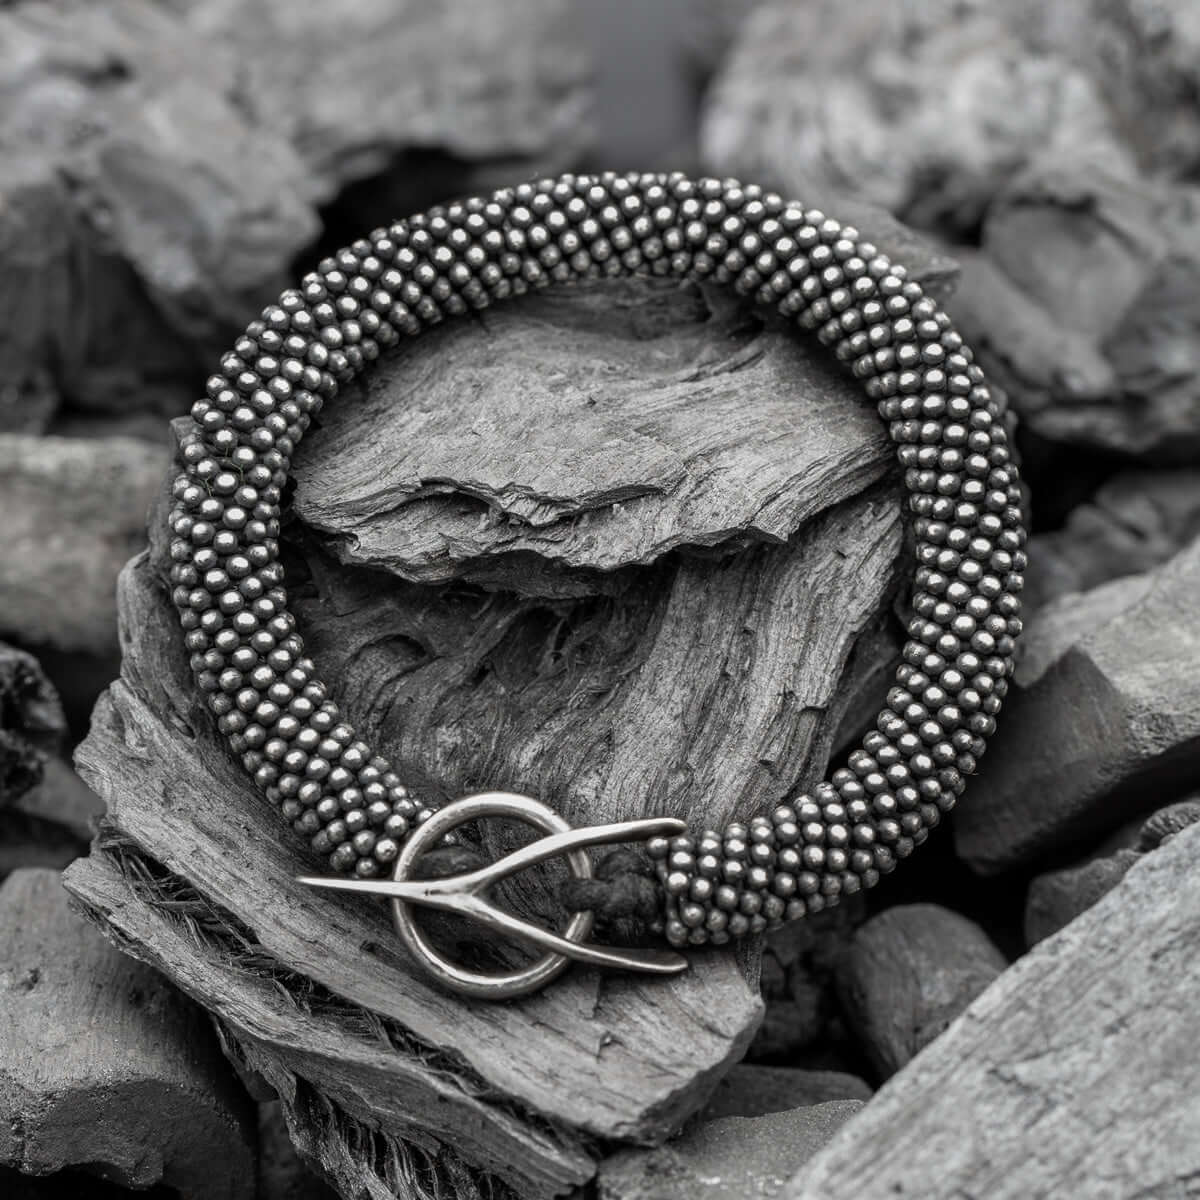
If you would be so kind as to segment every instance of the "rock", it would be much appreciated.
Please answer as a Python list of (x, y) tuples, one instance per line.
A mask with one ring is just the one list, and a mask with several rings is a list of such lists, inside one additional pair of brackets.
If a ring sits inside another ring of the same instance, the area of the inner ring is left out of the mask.
[(1043, 160), (1009, 182), (992, 203), (983, 226), (982, 257), (965, 256), (961, 286), (949, 306), (964, 336), (978, 351), (982, 365), (1004, 389), (1028, 428), (1043, 438), (1152, 460), (1156, 465), (1194, 463), (1200, 448), (1200, 362), (1196, 334), (1200, 327), (1200, 189), (1141, 180), (1126, 170), (1101, 166), (1069, 156)]
[(968, 801), (955, 814), (956, 851), (975, 871), (986, 874), (1034, 864), (1039, 857), (1101, 834), (1200, 782), (1200, 681), (1193, 667), (1200, 653), (1200, 631), (1195, 600), (1200, 581), (1200, 541), (1195, 541), (1155, 571), (1111, 581), (1082, 594), (1063, 596), (1035, 614), (1027, 630), (1002, 723)]
[(1035, 156), (1085, 144), (1097, 156), (1125, 161), (1129, 156), (1097, 82), (1065, 53), (1035, 49), (1011, 11), (1019, 5), (973, 5), (950, 16), (942, 0), (902, 5), (876, 0), (849, 8), (835, 0), (800, 5), (774, 0), (754, 10), (709, 91), (701, 131), (702, 158), (713, 172), (766, 180), (800, 199), (833, 191), (859, 195), (919, 226), (963, 233), (977, 225), (991, 198), (1015, 169)]
[(138, 440), (119, 438), (81, 440), (0, 434), (0, 506), (6, 517), (0, 524), (0, 634), (34, 644), (49, 644), (66, 651), (112, 652), (116, 647), (116, 578), (122, 566), (145, 542), (145, 519), (152, 500), (159, 494), (169, 458), (165, 451)]
[(1094, 904), (1117, 884), (1140, 857), (1200, 819), (1200, 797), (1170, 805), (1151, 815), (1140, 826), (1136, 823), (1107, 839), (1094, 854), (1078, 863), (1039, 875), (1031, 882), (1027, 896), (1024, 923), (1026, 944), (1031, 946), (1056, 932)]
[(815, 1050), (823, 1055), (837, 1049), (841, 1040), (833, 975), (836, 963), (866, 913), (865, 897), (860, 895), (847, 900), (832, 909), (774, 930), (764, 938), (760, 983), (766, 1013), (747, 1054), (749, 1062), (768, 1062), (793, 1067)]
[(588, 146), (589, 59), (573, 29), (570, 5), (562, 0), (523, 0), (502, 6), (480, 5), (473, 0), (445, 0), (433, 6), (417, 0), (356, 6), (342, 13), (317, 0), (264, 0), (249, 11), (237, 0), (172, 0), (192, 34), (208, 44), (233, 47), (239, 61), (242, 100), (261, 122), (295, 147), (320, 198), (327, 201), (345, 184), (403, 167), (409, 151), (438, 152), (456, 165), (457, 178), (445, 178), (442, 196), (415, 197), (418, 207), (478, 185), (476, 162), (511, 179), (522, 170), (520, 161), (565, 168)]
[(701, 133), (701, 154), (709, 170), (768, 181), (800, 199), (832, 190), (860, 195), (919, 227), (941, 229), (969, 242), (994, 195), (1026, 164), (1086, 153), (1091, 161), (1159, 169), (1185, 178), (1200, 161), (1200, 105), (1196, 97), (1198, 36), (1188, 0), (1147, 7), (1125, 0), (1073, 0), (1048, 6), (1037, 0), (1015, 0), (1001, 5), (925, 0), (900, 5), (874, 0), (851, 7), (833, 0), (804, 4), (773, 0), (753, 8), (707, 95)]
[(280, 1102), (276, 1100), (260, 1104), (258, 1110), (258, 1166), (256, 1200), (336, 1200), (336, 1194), (299, 1157), (289, 1137)]
[(892, 1075), (937, 1037), (1005, 968), (1007, 960), (976, 923), (939, 905), (920, 903), (890, 907), (861, 926), (838, 966), (837, 981), (844, 1017), (861, 1041), (865, 1053), (882, 1078)]
[(219, 0), (125, 0), (98, 6), (76, 0), (24, 1), (0, 9), (0, 92), (10, 98), (0, 122), (0, 256), (6, 267), (0, 287), (0, 376), (7, 382), (0, 413), (27, 412), (7, 429), (42, 429), (61, 395), (72, 409), (123, 413), (134, 407), (162, 414), (186, 411), (206, 367), (245, 322), (283, 287), (293, 263), (322, 232), (318, 206), (328, 205), (345, 185), (383, 174), (383, 190), (357, 198), (358, 212), (341, 213), (362, 229), (489, 181), (491, 173), (526, 174), (534, 165), (567, 166), (585, 139), (586, 63), (566, 32), (563, 0), (527, 0), (499, 9), (470, 3), (365, 5), (338, 16), (314, 0), (244, 6)]
[(940, 1200), (972, 1195), (1008, 1200), (1070, 1194), (1104, 1196), (1183, 1196), (1200, 1176), (1200, 1100), (1194, 1084), (1200, 1073), (1200, 1045), (1193, 1020), (1200, 977), (1200, 825), (1192, 825), (1145, 857), (1095, 906), (1011, 965), (940, 1038), (890, 1080), (860, 1115), (811, 1159), (780, 1193), (790, 1200), (892, 1200), (897, 1194)]
[(0, 809), (12, 803), (42, 781), (48, 753), (59, 748), (66, 730), (65, 718), (57, 692), (34, 656), (0, 642)]
[(231, 1200), (254, 1195), (254, 1127), (248, 1104), (220, 1054), (205, 1017), (149, 969), (133, 965), (72, 914), (55, 871), (17, 871), (0, 889), (0, 1160), (30, 1175), (41, 1175), (78, 1167), (133, 1189), (160, 1184), (197, 1200)]
[(748, 1118), (841, 1100), (869, 1100), (873, 1090), (864, 1080), (848, 1072), (740, 1064), (733, 1067), (721, 1081), (703, 1112), (703, 1119), (709, 1121), (730, 1116)]
[[(398, 948), (384, 909), (303, 889), (294, 876), (319, 865), (279, 821), (217, 737), (193, 683), (163, 581), (167, 546), (157, 520), (150, 550), (123, 573), (119, 603), (127, 636), (122, 678), (99, 704), (78, 758), (81, 773), (109, 807), (94, 853), (68, 869), (68, 885), (118, 941), (157, 965), (215, 1014), (230, 1050), (278, 1091), (293, 1140), (344, 1191), (388, 1188), (414, 1161), (447, 1186), (466, 1171), (534, 1198), (582, 1185), (595, 1173), (598, 1144), (660, 1142), (703, 1106), (722, 1074), (743, 1056), (763, 1009), (756, 985), (756, 949), (705, 954), (673, 982), (574, 971), (545, 992), (508, 1006), (465, 1001), (434, 988)], [(297, 519), (287, 526), (290, 596), (310, 650), (365, 737), (384, 748), (420, 792), (442, 798), (497, 786), (539, 796), (578, 824), (678, 811), (699, 827), (762, 808), (825, 770), (845, 699), (858, 685), (853, 649), (892, 604), (901, 524), (894, 484), (871, 484), (891, 455), (865, 426), (860, 446), (832, 437), (831, 378), (805, 364), (789, 422), (859, 466), (853, 485), (831, 474), (778, 490), (777, 510), (797, 514), (770, 542), (740, 542), (740, 495), (730, 492), (725, 520), (702, 489), (690, 529), (674, 514), (680, 545), (709, 541), (724, 527), (731, 539), (705, 554), (666, 553), (642, 566), (624, 548), (641, 524), (599, 511), (583, 562), (630, 561), (616, 574), (550, 564), (554, 552), (487, 553), (496, 578), (528, 576), (523, 590), (487, 590), (460, 577), (429, 584), (334, 559), (335, 540)], [(515, 324), (499, 356), (484, 324), (444, 330), (436, 384), (446, 425), (487, 427), (491, 410), (510, 412), (532, 377), (533, 340)], [(687, 322), (661, 325), (663, 289), (644, 284), (613, 293), (627, 313), (577, 353), (598, 412), (617, 411), (632, 343), (624, 328), (659, 329), (653, 352), (680, 364), (698, 342)], [(357, 446), (364, 476), (375, 473), (371, 447), (392, 436), (376, 419), (403, 399), (369, 395), (364, 405), (331, 406), (322, 436), (305, 445), (301, 487), (330, 493), (325, 470), (366, 491), (335, 453)], [(559, 420), (558, 435), (581, 469), (560, 475), (554, 503), (571, 513), (593, 496), (615, 497), (617, 481), (589, 470), (586, 446)], [(589, 291), (559, 296), (551, 308), (515, 306), (546, 347), (584, 324), (598, 301)], [(462, 496), (501, 470), (464, 440), (438, 467), (438, 483)], [(753, 371), (728, 378), (748, 427), (765, 429), (761, 407), (775, 404)], [(695, 439), (710, 438), (705, 372), (680, 366), (675, 395), (695, 389)], [(561, 919), (535, 872), (523, 875), (514, 899), (536, 914)], [(734, 478), (751, 478), (743, 460), (766, 461), (770, 446), (729, 427), (742, 450), (723, 459)], [(516, 465), (514, 481), (552, 456), (552, 438), (542, 435), (543, 454)], [(442, 504), (444, 542), (456, 533), (459, 500)], [(417, 344), (401, 360), (436, 386)], [(483, 375), (470, 337), (482, 339), (496, 361)], [(198, 946), (190, 913), (214, 913)], [(297, 1030), (297, 1010), (311, 994), (322, 997)], [(859, 410), (848, 407), (837, 420), (858, 428)], [(498, 437), (492, 455), (507, 458), (513, 443)], [(386, 520), (379, 538), (401, 542)], [(369, 1129), (378, 1155), (361, 1153)]]
[(654, 1150), (624, 1152), (606, 1161), (600, 1169), (597, 1200), (742, 1200), (751, 1195), (775, 1195), (782, 1183), (864, 1106), (859, 1100), (839, 1100), (751, 1118), (728, 1117), (706, 1122), (676, 1142)]
[(1121, 848), (1110, 854), (1039, 875), (1031, 882), (1027, 898), (1024, 924), (1026, 944), (1031, 947), (1055, 933), (1093, 905), (1119, 883), (1129, 869), (1140, 857), (1135, 849)]
[(103, 805), (67, 764), (54, 755), (46, 755), (41, 765), (42, 775), (40, 782), (0, 806), (0, 880), (22, 867), (42, 866), (60, 870), (87, 850), (87, 844), (94, 832), (93, 823), (103, 810)]
[(1200, 535), (1200, 469), (1150, 469), (1121, 472), (1105, 482), (1088, 502), (1071, 511), (1063, 529), (1035, 535), (1030, 539), (1025, 603), (1032, 609), (1069, 592), (1085, 591), (1114, 578), (1146, 571), (1158, 566)]
[(103, 812), (103, 803), (66, 762), (55, 756), (49, 756), (45, 759), (41, 781), (11, 803), (10, 810), (22, 812), (58, 826), (85, 843), (95, 834), (95, 823)]

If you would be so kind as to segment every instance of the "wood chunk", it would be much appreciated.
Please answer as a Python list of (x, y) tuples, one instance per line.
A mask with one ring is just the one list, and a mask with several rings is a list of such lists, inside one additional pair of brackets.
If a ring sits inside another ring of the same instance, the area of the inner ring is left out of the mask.
[(959, 914), (938, 905), (924, 903), (889, 907), (860, 928), (839, 964), (837, 979), (844, 1017), (861, 1040), (862, 1048), (883, 1079), (893, 1074), (933, 1040), (1005, 969), (1006, 959), (978, 925)]
[(204, 1015), (151, 970), (131, 964), (70, 912), (56, 872), (32, 869), (15, 873), (0, 889), (0, 1010), (0, 1161), (34, 1176), (79, 1166), (128, 1187), (143, 1188), (160, 1182), (195, 1200), (233, 1200), (254, 1195), (254, 1126), (249, 1106), (219, 1052)]
[(855, 383), (783, 329), (766, 329), (745, 307), (713, 287), (631, 281), (562, 288), (431, 333), (379, 366), (364, 387), (331, 409), (298, 457), (295, 508), (304, 521), (328, 534), (343, 561), (385, 568), (416, 583), (443, 583), (459, 577), (533, 594), (612, 590), (622, 581), (596, 577), (628, 566), (652, 563), (674, 548), (785, 541), (804, 521), (882, 477), (892, 462), (885, 431)]
[(160, 492), (169, 459), (165, 450), (128, 437), (83, 440), (23, 435), (0, 435), (0, 573), (0, 634), (68, 651), (113, 652), (117, 648), (116, 579), (121, 567), (144, 543), (147, 508)]
[(1024, 601), (1033, 608), (1069, 592), (1086, 591), (1111, 579), (1156, 568), (1200, 535), (1200, 469), (1152, 469), (1122, 472), (1104, 483), (1088, 503), (1072, 510), (1063, 529), (1032, 536), (1029, 546), (1030, 565)]
[(1200, 1175), (1200, 1042), (1195, 1035), (1195, 999), (1200, 983), (1200, 825), (1192, 825), (1146, 856), (1096, 905), (1008, 968), (940, 1038), (891, 1080), (859, 1116), (809, 1162), (781, 1193), (791, 1200), (889, 1200), (899, 1194), (942, 1200), (970, 1195), (1007, 1198), (1072, 1194), (1184, 1196)]
[(54, 755), (45, 759), (41, 782), (12, 802), (11, 809), (53, 824), (83, 842), (89, 841), (95, 832), (95, 823), (103, 812), (103, 804), (66, 762)]
[[(689, 973), (668, 983), (575, 970), (550, 991), (503, 1007), (446, 996), (415, 971), (396, 942), (385, 908), (308, 890), (294, 876), (321, 866), (282, 824), (217, 737), (192, 682), (165, 586), (166, 539), (156, 518), (150, 550), (123, 573), (118, 599), (126, 637), (123, 677), (100, 703), (78, 758), (82, 775), (108, 805), (107, 825), (94, 854), (68, 871), (69, 885), (122, 944), (136, 948), (219, 1016), (229, 1052), (278, 1090), (294, 1141), (346, 1192), (389, 1185), (425, 1168), (443, 1183), (479, 1171), (533, 1197), (581, 1185), (595, 1172), (596, 1142), (661, 1142), (704, 1104), (722, 1074), (743, 1056), (761, 1014), (754, 948), (699, 955)], [(494, 787), (540, 796), (577, 824), (678, 811), (698, 828), (767, 807), (823, 772), (848, 699), (872, 664), (855, 649), (878, 628), (899, 583), (900, 511), (893, 485), (878, 483), (874, 466), (849, 486), (832, 476), (816, 512), (769, 543), (721, 545), (709, 556), (673, 552), (594, 581), (595, 571), (562, 569), (563, 589), (488, 590), (461, 580), (431, 585), (336, 561), (321, 534), (297, 520), (286, 528), (289, 594), (311, 653), (357, 726), (421, 792), (440, 799)], [(601, 354), (576, 352), (601, 408), (629, 350), (628, 340), (610, 340)], [(216, 950), (199, 957), (186, 929), (176, 935), (171, 897), (183, 894), (207, 913), (203, 928)], [(524, 874), (512, 900), (531, 914), (562, 919), (540, 875)], [(812, 387), (796, 396), (791, 422), (804, 429), (830, 404), (821, 375), (804, 366)], [(297, 1042), (297, 1007), (234, 966), (245, 954), (290, 995), (316, 996)], [(648, 330), (661, 318), (662, 289), (637, 285), (618, 294)], [(444, 396), (465, 426), (494, 398), (465, 381)], [(579, 292), (557, 300), (555, 320), (577, 329), (596, 300)], [(738, 522), (711, 520), (712, 504), (681, 529), (683, 545)], [(594, 556), (610, 555), (621, 525), (613, 519), (594, 532)], [(868, 464), (882, 448), (867, 429), (848, 459)], [(325, 486), (320, 442), (307, 463), (312, 487)], [(760, 462), (769, 451), (761, 439), (741, 441), (741, 454)], [(594, 484), (605, 495), (620, 481), (619, 462)], [(766, 402), (737, 376), (746, 412)], [(657, 337), (657, 352), (684, 356), (671, 333)], [(697, 403), (692, 440), (711, 437)], [(370, 454), (371, 430), (360, 428), (360, 453)], [(532, 557), (495, 556), (505, 570)], [(535, 308), (512, 307), (540, 330)], [(704, 374), (675, 386), (703, 391)], [(798, 484), (786, 500), (805, 512)]]
[(869, 1100), (873, 1090), (865, 1080), (847, 1072), (745, 1064), (737, 1064), (721, 1081), (703, 1112), (704, 1120), (734, 1116), (748, 1118), (841, 1100)]
[(66, 732), (66, 724), (59, 696), (33, 655), (0, 642), (0, 808), (8, 806), (42, 781), (48, 754), (59, 749)]
[(336, 1200), (336, 1195), (328, 1185), (306, 1165), (298, 1155), (290, 1139), (279, 1101), (274, 1100), (259, 1104), (258, 1137), (259, 1150), (256, 1200)]
[(623, 1152), (602, 1164), (598, 1182), (598, 1200), (742, 1200), (751, 1195), (774, 1195), (786, 1179), (863, 1107), (861, 1100), (839, 1100), (750, 1118), (726, 1117), (704, 1123), (675, 1142), (655, 1150)]
[(977, 871), (989, 874), (1030, 862), (1071, 842), (1095, 837), (1196, 784), (1200, 759), (1200, 625), (1196, 618), (1196, 597), (1200, 583), (1200, 541), (1195, 541), (1156, 571), (1112, 581), (1083, 594), (1062, 597), (1037, 613), (1028, 628), (1002, 723), (979, 776), (955, 820), (956, 851)]

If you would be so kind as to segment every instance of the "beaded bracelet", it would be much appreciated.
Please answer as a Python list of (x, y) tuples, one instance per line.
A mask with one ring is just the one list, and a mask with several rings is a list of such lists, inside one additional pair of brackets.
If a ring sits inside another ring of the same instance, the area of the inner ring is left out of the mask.
[[(1021, 499), (1001, 406), (945, 313), (855, 229), (752, 185), (673, 174), (605, 174), (531, 182), (440, 208), (378, 230), (326, 260), (249, 325), (192, 409), (171, 511), (171, 580), (194, 676), (220, 729), (262, 792), (336, 873), (304, 882), (388, 896), (401, 939), (437, 980), (470, 994), (500, 998), (530, 992), (576, 960), (660, 972), (682, 969), (683, 957), (666, 949), (619, 949), (586, 942), (604, 891), (583, 846), (643, 839), (649, 859), (621, 858), (651, 929), (675, 948), (724, 943), (818, 911), (876, 881), (912, 852), (956, 800), (984, 751), (1011, 676), (1025, 562)], [(548, 807), (527, 797), (488, 792), (434, 810), (411, 796), (388, 762), (359, 738), (317, 676), (287, 604), (278, 544), (282, 498), (296, 446), (323, 404), (385, 349), (451, 316), (555, 282), (633, 274), (720, 281), (812, 332), (864, 384), (897, 446), (915, 532), (917, 561), (904, 656), (874, 727), (827, 782), (767, 815), (690, 837), (682, 820), (666, 818), (573, 830)], [(411, 918), (414, 904), (457, 910), (546, 952), (530, 966), (499, 975), (467, 971), (441, 957)], [(487, 867), (442, 880), (416, 879), (421, 858), (467, 819), (504, 816), (536, 825), (546, 837)], [(574, 876), (573, 917), (561, 936), (502, 911), (485, 897), (496, 878), (564, 853)]]

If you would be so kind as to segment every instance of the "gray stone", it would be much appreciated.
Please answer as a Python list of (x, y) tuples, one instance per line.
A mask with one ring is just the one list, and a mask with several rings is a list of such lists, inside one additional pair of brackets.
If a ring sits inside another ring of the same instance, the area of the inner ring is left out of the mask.
[(66, 721), (58, 693), (33, 655), (0, 642), (0, 808), (7, 806), (41, 783), (49, 755), (60, 748), (66, 732)]
[(623, 1152), (603, 1162), (598, 1177), (597, 1200), (745, 1200), (750, 1196), (777, 1194), (784, 1182), (864, 1106), (860, 1100), (840, 1100), (751, 1118), (727, 1117), (703, 1123), (677, 1141), (656, 1149)]
[(1002, 386), (1029, 429), (1050, 441), (1077, 444), (1167, 463), (1194, 464), (1200, 449), (1200, 352), (1196, 335), (1200, 325), (1200, 192), (1193, 186), (1173, 186), (1067, 155), (1042, 160), (1007, 183), (992, 202), (984, 225), (981, 256), (965, 255), (961, 286), (948, 307), (994, 381)]
[(84, 650), (98, 655), (117, 650), (116, 579), (123, 564), (144, 545), (147, 510), (160, 491), (169, 460), (167, 449), (129, 438), (75, 439), (0, 434), (0, 582), (0, 635), (68, 651)]
[(1125, 820), (1158, 806), (1200, 780), (1200, 636), (1196, 597), (1200, 588), (1200, 541), (1195, 541), (1155, 571), (1112, 581), (1086, 592), (1062, 597), (1034, 614), (1028, 628), (1001, 726), (967, 800), (955, 814), (955, 840), (958, 854), (982, 874), (1030, 864), (1053, 849), (1103, 835)]
[(939, 905), (921, 903), (888, 908), (862, 925), (839, 964), (837, 983), (845, 1019), (860, 1041), (864, 1051), (882, 1078), (893, 1074), (938, 1036), (1006, 967), (1005, 957), (976, 923)]
[(891, 1200), (900, 1195), (942, 1200), (971, 1196), (1010, 1200), (1070, 1195), (1104, 1197), (1186, 1197), (1200, 1177), (1200, 1043), (1195, 1030), (1195, 1003), (1200, 984), (1200, 825), (1191, 825), (1134, 865), (1116, 887), (1084, 914), (1011, 965), (942, 1036), (885, 1085), (859, 1117), (813, 1157), (781, 1193), (790, 1200)]
[(38, 1176), (68, 1168), (83, 1168), (131, 1189), (161, 1184), (195, 1200), (247, 1200), (254, 1195), (255, 1133), (251, 1108), (222, 1057), (205, 1016), (150, 969), (127, 960), (70, 911), (56, 871), (32, 870), (15, 872), (0, 891), (0, 1162)]
[(840, 1100), (868, 1100), (872, 1094), (871, 1086), (858, 1076), (842, 1071), (745, 1064), (737, 1064), (724, 1076), (702, 1114), (702, 1118), (708, 1121), (731, 1116), (747, 1118)]
[(1072, 510), (1062, 530), (1034, 535), (1030, 540), (1025, 601), (1032, 609), (1069, 592), (1085, 591), (1114, 578), (1146, 571), (1158, 566), (1200, 535), (1200, 470), (1183, 468), (1175, 470), (1151, 469), (1121, 472), (1104, 483), (1088, 502)]

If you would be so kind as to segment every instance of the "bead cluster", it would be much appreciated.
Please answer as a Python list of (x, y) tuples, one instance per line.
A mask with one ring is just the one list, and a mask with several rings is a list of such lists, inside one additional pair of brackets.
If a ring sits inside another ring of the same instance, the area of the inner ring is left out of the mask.
[(603, 174), (527, 183), (382, 227), (324, 262), (250, 324), (194, 406), (171, 510), (171, 580), (196, 680), (221, 730), (261, 790), (334, 869), (370, 878), (388, 869), (407, 833), (429, 815), (381, 757), (360, 740), (318, 678), (287, 606), (278, 543), (282, 497), (296, 446), (323, 404), (385, 349), (444, 319), (553, 282), (633, 274), (716, 280), (775, 309), (815, 335), (865, 384), (899, 449), (916, 534), (917, 562), (909, 639), (877, 726), (828, 782), (764, 818), (649, 846), (665, 895), (667, 938), (676, 945), (716, 943), (811, 913), (875, 881), (919, 845), (959, 795), (991, 735), (1011, 671), (1025, 556), (1018, 480), (999, 404), (950, 321), (907, 275), (849, 227), (751, 185), (672, 174)]

